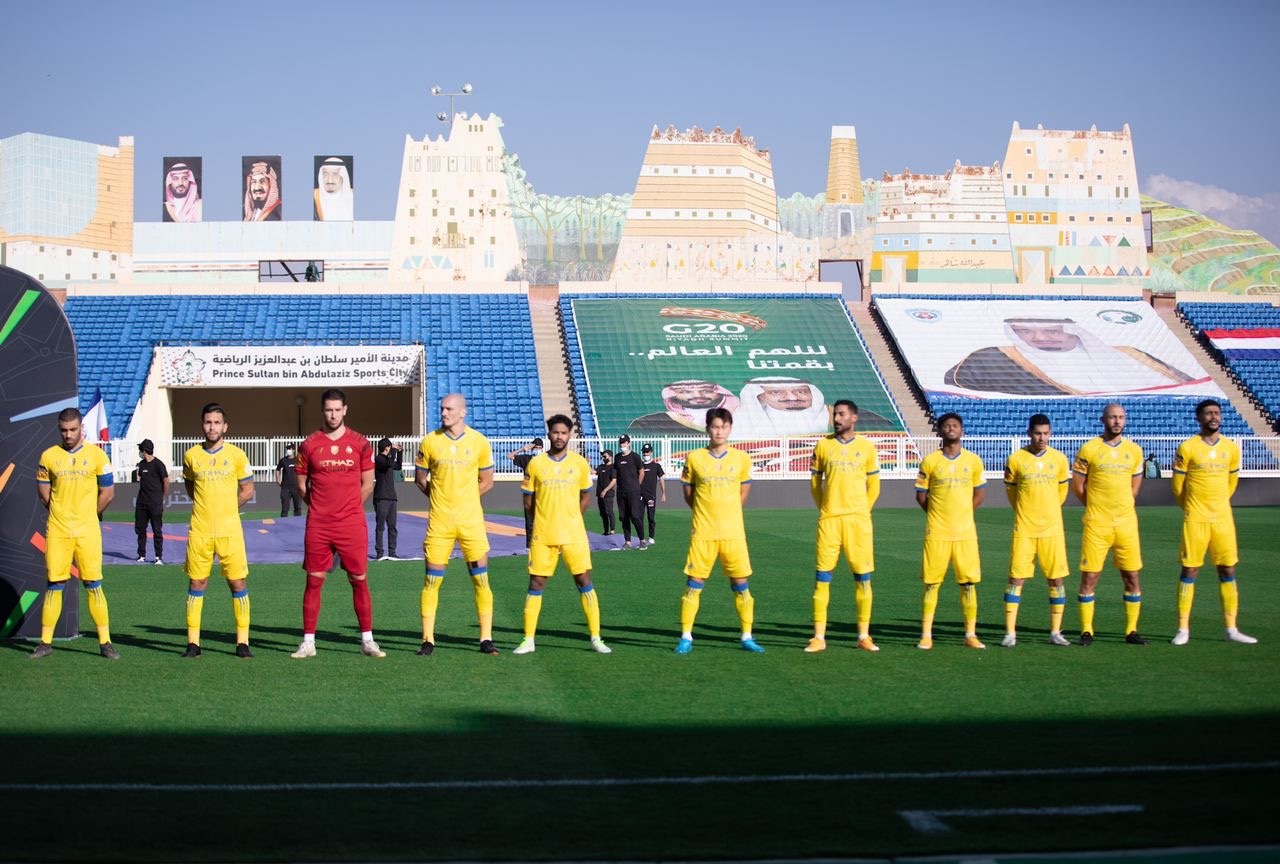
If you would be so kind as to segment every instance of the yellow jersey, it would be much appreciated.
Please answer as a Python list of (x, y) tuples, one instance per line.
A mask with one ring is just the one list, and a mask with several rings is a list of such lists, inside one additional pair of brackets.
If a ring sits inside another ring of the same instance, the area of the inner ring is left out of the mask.
[(682, 483), (693, 488), (691, 539), (705, 541), (746, 540), (741, 499), (741, 486), (751, 482), (751, 460), (747, 454), (730, 446), (719, 456), (712, 455), (706, 447), (688, 453), (682, 475)]
[(1062, 505), (1070, 478), (1070, 469), (1066, 455), (1052, 447), (1048, 447), (1042, 454), (1034, 454), (1023, 448), (1011, 455), (1007, 461), (1004, 473), (1004, 483), (1013, 493), (1014, 524), (1013, 536), (1032, 538), (1055, 537), (1064, 534)]
[(985, 485), (983, 462), (974, 452), (963, 449), (953, 458), (949, 458), (940, 450), (930, 453), (922, 460), (914, 489), (927, 493), (925, 539), (950, 541), (978, 539), (974, 519), (973, 490)]
[(869, 514), (879, 489), (879, 469), (878, 456), (874, 444), (866, 438), (856, 435), (847, 441), (842, 441), (833, 434), (822, 439), (815, 445), (810, 472), (823, 480), (819, 518)]
[(534, 528), (531, 542), (552, 546), (559, 546), (588, 541), (580, 503), (582, 494), (593, 487), (590, 466), (584, 457), (568, 451), (557, 460), (545, 452), (533, 457), (526, 466), (522, 489), (525, 495), (534, 496)]
[(1080, 447), (1073, 464), (1073, 471), (1085, 477), (1086, 502), (1084, 520), (1090, 522), (1111, 522), (1136, 516), (1135, 503), (1132, 491), (1132, 477), (1143, 475), (1143, 454), (1141, 448), (1131, 440), (1122, 438), (1116, 444), (1108, 444), (1100, 437), (1096, 437)]
[(224, 441), (212, 451), (206, 450), (203, 444), (192, 445), (185, 453), (183, 459), (183, 479), (193, 484), (193, 505), (190, 526), (190, 535), (206, 537), (231, 537), (242, 535), (238, 498), (240, 484), (253, 479), (247, 454), (237, 446)]
[(1175, 492), (1180, 476), (1182, 480), (1181, 501), (1186, 520), (1194, 522), (1214, 522), (1231, 518), (1230, 498), (1233, 491), (1232, 477), (1238, 475), (1241, 465), (1241, 454), (1239, 446), (1229, 438), (1221, 437), (1213, 444), (1208, 444), (1198, 435), (1182, 443), (1177, 450), (1173, 466)]
[(36, 483), (50, 487), (49, 517), (46, 532), (48, 537), (72, 538), (86, 536), (101, 531), (97, 511), (98, 489), (113, 486), (114, 476), (109, 457), (99, 446), (82, 441), (75, 449), (68, 451), (59, 444), (46, 449), (42, 454), (37, 467)]
[(416, 470), (430, 472), (430, 516), (447, 519), (454, 524), (464, 524), (484, 520), (479, 491), (479, 472), (495, 468), (490, 443), (484, 435), (467, 426), (464, 430), (456, 439), (440, 428), (430, 432), (421, 441), (415, 463)]

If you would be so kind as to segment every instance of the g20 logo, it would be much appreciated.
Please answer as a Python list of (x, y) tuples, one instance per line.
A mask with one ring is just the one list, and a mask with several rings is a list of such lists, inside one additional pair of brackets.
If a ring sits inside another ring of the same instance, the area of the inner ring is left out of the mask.
[(746, 328), (741, 324), (730, 322), (717, 323), (707, 322), (699, 322), (695, 323), (671, 323), (663, 325), (662, 329), (665, 333), (673, 335), (706, 334), (739, 334), (744, 333)]

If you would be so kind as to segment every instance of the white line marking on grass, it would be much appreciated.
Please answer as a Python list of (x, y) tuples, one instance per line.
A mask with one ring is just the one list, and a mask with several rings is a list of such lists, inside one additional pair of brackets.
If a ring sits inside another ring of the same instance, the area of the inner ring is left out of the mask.
[(711, 775), (605, 778), (547, 778), (417, 781), (324, 781), (225, 783), (86, 782), (74, 783), (0, 783), (0, 793), (44, 791), (52, 792), (101, 791), (128, 792), (239, 792), (348, 791), (431, 791), (515, 789), (641, 787), (805, 783), (894, 782), (904, 781), (1027, 778), (1184, 773), (1212, 773), (1224, 771), (1273, 770), (1280, 768), (1280, 760), (1250, 762), (1119, 766), (1090, 766), (1026, 769), (986, 769), (943, 771), (756, 775)]
[(1143, 812), (1144, 807), (1140, 805), (1086, 805), (1080, 806), (1037, 807), (986, 809), (914, 810), (897, 811), (917, 833), (936, 835), (949, 833), (953, 830), (941, 817), (953, 818), (957, 817), (976, 818), (1011, 816), (1087, 816)]

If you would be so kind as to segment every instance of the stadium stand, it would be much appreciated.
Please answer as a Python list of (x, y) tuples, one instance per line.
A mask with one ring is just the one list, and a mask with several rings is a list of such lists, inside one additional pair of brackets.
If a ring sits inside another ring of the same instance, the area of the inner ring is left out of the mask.
[(1280, 342), (1280, 308), (1266, 302), (1246, 303), (1183, 302), (1178, 304), (1177, 314), (1193, 331), (1206, 350), (1223, 364), (1232, 378), (1251, 396), (1251, 400), (1274, 428), (1280, 428), (1280, 349), (1265, 347)]
[(107, 404), (112, 436), (124, 436), (141, 397), (156, 344), (297, 345), (424, 344), (426, 360), (425, 417), (434, 418), (439, 399), (451, 392), (462, 392), (470, 397), (468, 422), (491, 435), (539, 427), (544, 417), (527, 298), (519, 295), (385, 295), (325, 297), (287, 295), (236, 297), (142, 295), (68, 298), (64, 310), (77, 340), (81, 393), (91, 393), (100, 386)]

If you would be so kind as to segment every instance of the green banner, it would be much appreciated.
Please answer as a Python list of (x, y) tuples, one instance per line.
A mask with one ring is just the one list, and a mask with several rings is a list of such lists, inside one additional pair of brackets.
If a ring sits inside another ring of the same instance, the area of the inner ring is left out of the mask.
[(734, 412), (734, 440), (822, 434), (829, 431), (829, 409), (837, 399), (851, 399), (859, 406), (859, 431), (903, 431), (903, 425), (838, 299), (645, 298), (645, 299), (575, 299), (572, 305), (599, 434), (608, 438), (625, 433), (647, 437), (703, 434), (706, 409), (721, 406)]

